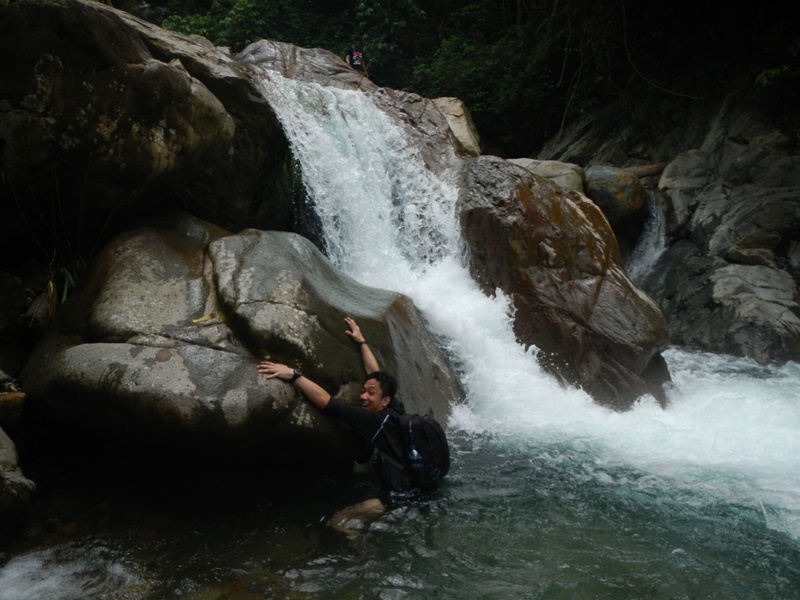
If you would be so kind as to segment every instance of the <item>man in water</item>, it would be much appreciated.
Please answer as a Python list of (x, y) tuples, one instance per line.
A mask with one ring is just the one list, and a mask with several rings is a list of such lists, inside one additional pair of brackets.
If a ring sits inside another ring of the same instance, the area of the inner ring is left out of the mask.
[[(258, 372), (270, 379), (280, 379), (296, 387), (309, 401), (326, 415), (344, 422), (378, 450), (375, 462), (375, 468), (384, 492), (384, 499), (390, 503), (414, 494), (407, 472), (401, 467), (405, 461), (399, 434), (397, 436), (395, 420), (389, 417), (405, 412), (402, 403), (395, 398), (397, 385), (393, 376), (379, 369), (378, 362), (354, 319), (348, 317), (344, 319), (348, 327), (346, 333), (359, 347), (366, 376), (359, 398), (361, 406), (348, 406), (329, 394), (319, 385), (295, 369), (286, 365), (264, 360), (257, 365)], [(352, 534), (355, 527), (362, 527), (382, 514), (387, 509), (384, 500), (374, 498), (344, 509), (335, 514), (330, 524), (338, 530)]]
[(345, 57), (347, 64), (356, 71), (362, 74), (364, 77), (369, 78), (366, 66), (366, 62), (362, 46), (362, 41), (360, 37), (354, 38), (352, 46), (348, 50)]

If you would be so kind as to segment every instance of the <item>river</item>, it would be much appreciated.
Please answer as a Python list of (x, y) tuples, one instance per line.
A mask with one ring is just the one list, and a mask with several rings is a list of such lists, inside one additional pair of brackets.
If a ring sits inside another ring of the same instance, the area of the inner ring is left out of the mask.
[(562, 387), (538, 367), (535, 350), (515, 343), (507, 298), (482, 295), (463, 266), (463, 249), (454, 212), (457, 192), (447, 176), (435, 177), (425, 169), (416, 150), (363, 93), (289, 82), (265, 74), (265, 92), (277, 106), (301, 166), (307, 193), (318, 215), (324, 248), (335, 265), (366, 284), (402, 291), (413, 299), (460, 375), (467, 397), (449, 417), (454, 467), (434, 501), (389, 513), (352, 540), (328, 528), (325, 522), (364, 482), (359, 476), (314, 474), (291, 479), (265, 466), (261, 474), (235, 465), (197, 461), (140, 463), (124, 453), (64, 446), (57, 436), (32, 464), (41, 492), (27, 528), (0, 555), (0, 600), (147, 599), (241, 600), (258, 598), (505, 599), (645, 598), (800, 599), (800, 364), (766, 368), (743, 359), (671, 348), (665, 354), (672, 376), (666, 409), (643, 397), (632, 410), (621, 414), (595, 405), (582, 391)]

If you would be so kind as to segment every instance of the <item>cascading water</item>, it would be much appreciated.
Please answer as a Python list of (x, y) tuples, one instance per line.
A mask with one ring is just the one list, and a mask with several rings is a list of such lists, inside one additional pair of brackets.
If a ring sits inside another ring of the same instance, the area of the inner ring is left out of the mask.
[(303, 170), (303, 179), (321, 222), (330, 261), (362, 283), (408, 294), (425, 314), (437, 335), (448, 343), (448, 351), (463, 368), (465, 384), (473, 405), (491, 407), (498, 397), (514, 398), (522, 386), (529, 398), (549, 407), (555, 419), (566, 397), (581, 407), (591, 403), (584, 393), (564, 389), (539, 369), (533, 352), (519, 347), (514, 338), (508, 301), (505, 297), (487, 298), (470, 277), (463, 263), (463, 248), (456, 212), (457, 190), (447, 176), (434, 176), (397, 126), (363, 93), (294, 82), (269, 73), (262, 88), (276, 108)]
[(656, 194), (651, 191), (648, 198), (649, 217), (639, 241), (631, 253), (626, 269), (629, 276), (635, 283), (640, 284), (643, 277), (647, 275), (666, 248), (666, 225), (662, 207)]
[[(671, 350), (668, 354), (675, 376), (670, 408), (664, 412), (646, 398), (630, 413), (618, 414), (596, 406), (583, 393), (558, 386), (537, 367), (534, 353), (520, 348), (514, 340), (506, 298), (489, 299), (479, 292), (461, 262), (461, 249), (455, 205), (456, 189), (429, 172), (398, 130), (365, 94), (288, 81), (271, 74), (268, 89), (304, 169), (304, 181), (319, 210), (333, 262), (363, 283), (392, 289), (411, 295), (463, 368), (469, 402), (455, 413), (455, 425), (505, 435), (520, 440), (591, 441), (605, 460), (631, 464), (674, 476), (684, 466), (692, 470), (704, 465), (751, 474), (786, 471), (786, 484), (800, 492), (800, 473), (795, 473), (800, 447), (800, 406), (792, 388), (800, 372), (794, 364), (781, 369), (758, 368), (747, 361)], [(664, 248), (663, 219), (656, 203), (651, 201), (652, 218), (637, 267), (642, 274)], [(799, 504), (789, 503), (785, 528), (800, 538)], [(432, 230), (441, 233), (434, 238), (427, 234)], [(412, 219), (399, 217), (410, 212)]]
[(76, 525), (0, 559), (0, 600), (157, 599), (172, 597), (219, 600), (238, 597), (357, 598), (800, 598), (800, 437), (799, 364), (765, 368), (743, 359), (670, 349), (665, 355), (673, 377), (666, 411), (646, 397), (625, 414), (600, 408), (580, 390), (562, 388), (538, 367), (535, 352), (515, 343), (507, 298), (484, 296), (465, 270), (456, 212), (456, 189), (446, 176), (433, 176), (399, 128), (363, 94), (290, 81), (265, 73), (264, 92), (279, 112), (323, 230), (325, 249), (334, 264), (364, 284), (401, 291), (414, 299), (459, 370), (467, 397), (450, 418), (454, 466), (436, 502), (389, 513), (356, 540), (346, 540), (323, 525), (328, 516), (348, 501), (353, 481), (301, 480), (279, 488), (233, 471), (224, 486), (216, 473), (213, 494), (199, 477), (178, 479), (168, 471), (155, 508), (150, 490), (124, 485), (115, 499), (106, 476), (88, 482), (112, 499), (88, 507), (58, 499), (52, 511), (69, 505)]

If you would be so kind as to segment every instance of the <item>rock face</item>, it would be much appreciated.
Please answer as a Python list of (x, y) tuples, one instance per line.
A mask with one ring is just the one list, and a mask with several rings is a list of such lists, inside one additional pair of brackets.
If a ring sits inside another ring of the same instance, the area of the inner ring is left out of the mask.
[(667, 376), (660, 353), (668, 341), (666, 324), (656, 304), (630, 281), (621, 266), (615, 238), (598, 207), (580, 194), (567, 191), (519, 167), (494, 157), (480, 157), (469, 163), (459, 203), (463, 230), (470, 252), (470, 266), (476, 280), (490, 293), (499, 288), (513, 299), (515, 310), (514, 321), (517, 337), (524, 343), (541, 349), (545, 363), (565, 381), (582, 386), (598, 401), (618, 409), (628, 408), (641, 395), (650, 393), (663, 400), (660, 385)]
[(219, 450), (259, 445), (273, 452), (284, 449), (297, 459), (309, 459), (320, 451), (332, 459), (345, 459), (353, 448), (342, 442), (343, 432), (323, 417), (290, 386), (276, 380), (268, 381), (256, 373), (255, 364), (265, 357), (295, 365), (345, 401), (356, 401), (364, 375), (359, 353), (345, 334), (344, 315), (357, 318), (383, 366), (398, 376), (401, 397), (411, 410), (432, 414), (444, 422), (451, 404), (460, 398), (460, 389), (410, 301), (399, 294), (367, 288), (336, 271), (311, 243), (296, 234), (250, 230), (235, 235), (188, 216), (172, 215), (119, 236), (103, 251), (79, 295), (64, 307), (54, 328), (37, 347), (19, 378), (24, 388), (50, 414), (102, 433), (128, 433), (138, 438), (154, 436), (180, 443), (218, 444)]
[[(665, 221), (665, 246), (646, 276), (639, 276), (636, 281), (658, 302), (669, 325), (672, 344), (751, 358), (761, 363), (800, 361), (800, 286), (800, 158), (793, 132), (783, 132), (778, 121), (739, 102), (733, 95), (719, 105), (670, 111), (675, 122), (650, 123), (640, 129), (631, 124), (622, 128), (611, 110), (582, 119), (543, 149), (539, 158), (591, 164), (617, 165), (630, 172), (643, 162), (665, 166), (659, 180), (645, 182), (646, 173), (638, 173), (660, 204)], [(626, 232), (617, 230), (618, 237), (624, 238)]]
[(279, 73), (282, 77), (350, 90), (362, 90), (369, 93), (375, 93), (380, 89), (374, 83), (351, 68), (339, 57), (328, 50), (317, 48), (312, 49), (299, 47), (292, 44), (270, 40), (261, 40), (248, 46), (237, 55), (238, 59), (245, 63), (258, 65), (267, 70)]
[(6, 75), (0, 81), (0, 159), (4, 173), (2, 194), (16, 201), (1, 206), (3, 244), (14, 243), (32, 228), (42, 247), (54, 243), (51, 238), (66, 237), (75, 249), (82, 242), (95, 244), (110, 225), (160, 206), (190, 207), (195, 214), (234, 229), (249, 226), (278, 229), (291, 227), (289, 149), (273, 112), (256, 91), (252, 69), (206, 41), (169, 32), (102, 4), (80, 0), (26, 0), (11, 4), (0, 13), (0, 62)]
[(800, 360), (800, 208), (800, 157), (791, 151), (788, 139), (758, 115), (746, 110), (721, 110), (716, 125), (700, 149), (684, 152), (668, 164), (658, 184), (665, 201), (666, 225), (670, 243), (642, 284), (662, 305), (674, 343), (751, 358), (762, 363)]

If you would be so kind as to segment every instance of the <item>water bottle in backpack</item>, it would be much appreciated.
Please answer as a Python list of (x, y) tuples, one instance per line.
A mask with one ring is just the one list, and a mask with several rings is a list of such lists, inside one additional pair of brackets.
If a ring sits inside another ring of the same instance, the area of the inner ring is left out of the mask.
[(423, 469), (423, 457), (417, 450), (414, 444), (410, 445), (410, 449), (408, 457), (409, 462), (409, 466), (412, 471), (419, 470)]

